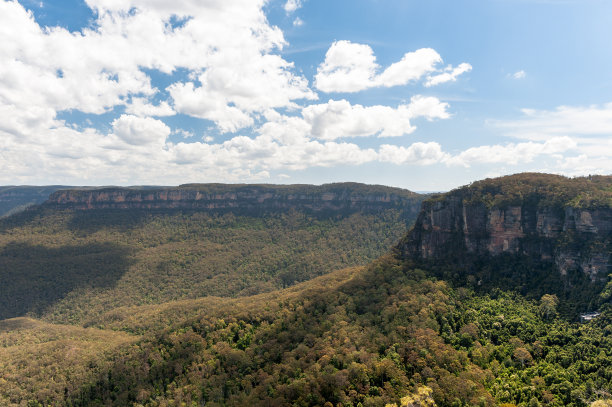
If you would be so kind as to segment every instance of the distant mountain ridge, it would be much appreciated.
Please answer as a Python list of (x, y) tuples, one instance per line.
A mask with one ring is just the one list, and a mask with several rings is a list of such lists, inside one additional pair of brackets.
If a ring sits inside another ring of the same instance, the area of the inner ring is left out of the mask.
[[(24, 210), (32, 206), (41, 204), (48, 200), (50, 195), (60, 190), (84, 190), (103, 189), (109, 187), (83, 186), (48, 185), (44, 186), (18, 185), (9, 185), (7, 186), (0, 186), (0, 217), (4, 217)], [(139, 189), (160, 188), (146, 186), (138, 187), (128, 187), (134, 189)]]
[(69, 187), (57, 185), (53, 185), (49, 186), (0, 186), (0, 217), (6, 216), (24, 209), (30, 206), (43, 203), (52, 193), (60, 189), (70, 188)]
[(390, 207), (407, 207), (416, 215), (418, 209), (413, 203), (422, 200), (421, 195), (404, 189), (354, 183), (335, 183), (318, 186), (310, 185), (278, 185), (264, 184), (260, 185), (228, 184), (189, 184), (176, 187), (139, 189), (131, 188), (105, 188), (89, 190), (76, 189), (55, 191), (44, 204), (46, 207), (68, 208), (80, 210), (93, 209), (237, 209), (260, 211), (299, 208), (315, 212), (330, 210), (335, 211), (345, 209), (350, 211), (359, 210), (374, 210)]

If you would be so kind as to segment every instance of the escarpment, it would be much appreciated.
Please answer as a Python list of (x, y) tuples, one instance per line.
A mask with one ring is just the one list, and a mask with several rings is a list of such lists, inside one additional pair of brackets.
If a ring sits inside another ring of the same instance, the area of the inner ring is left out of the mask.
[[(572, 279), (563, 277), (576, 272), (591, 283), (605, 284), (612, 269), (612, 177), (606, 176), (576, 178), (572, 179), (547, 174), (520, 174), (501, 178), (484, 180), (425, 201), (413, 228), (398, 246), (403, 257), (425, 262), (445, 262), (461, 269), (463, 274), (474, 274), (475, 284), (482, 284), (487, 275), (481, 269), (494, 267), (504, 272), (503, 278), (513, 279), (508, 274), (526, 272), (518, 271), (516, 259), (528, 261), (532, 269), (552, 268), (565, 286), (573, 284)], [(513, 277), (515, 284), (526, 284), (532, 276)], [(555, 274), (545, 277), (550, 280)]]
[(420, 203), (424, 196), (403, 189), (378, 186), (374, 186), (352, 183), (339, 183), (319, 186), (303, 185), (237, 185), (215, 184), (193, 184), (170, 188), (150, 188), (146, 189), (128, 188), (107, 188), (92, 190), (64, 190), (53, 193), (45, 203), (45, 207), (66, 208), (80, 210), (103, 209), (198, 209), (221, 210), (225, 209), (255, 211), (279, 210), (295, 208), (314, 212), (331, 211), (376, 211), (381, 209), (394, 208), (404, 209), (416, 216)]

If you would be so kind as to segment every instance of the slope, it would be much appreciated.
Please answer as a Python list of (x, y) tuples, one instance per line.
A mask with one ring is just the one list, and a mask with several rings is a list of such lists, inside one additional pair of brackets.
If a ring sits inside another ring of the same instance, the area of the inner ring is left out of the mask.
[[(421, 256), (407, 257), (406, 242), (428, 230), (419, 222), (394, 250), (366, 267), (338, 270), (285, 289), (241, 298), (210, 297), (155, 305), (125, 306), (85, 320), (88, 326), (144, 335), (137, 342), (114, 353), (111, 363), (94, 377), (83, 377), (76, 388), (54, 400), (57, 405), (88, 406), (112, 405), (133, 406), (203, 405), (212, 406), (266, 405), (273, 406), (385, 406), (388, 402), (405, 405), (420, 398), (441, 406), (494, 405), (517, 406), (587, 406), (593, 401), (612, 398), (612, 319), (609, 301), (612, 285), (600, 292), (601, 316), (585, 325), (560, 317), (553, 295), (535, 299), (493, 288), (488, 292), (464, 278), (449, 283), (436, 279), (441, 264), (445, 273), (453, 268), (439, 251), (440, 264), (425, 261)], [(429, 206), (453, 196), (454, 192), (424, 204), (424, 213), (432, 213)], [(28, 398), (34, 403), (45, 401), (34, 389)], [(457, 262), (455, 274), (465, 273), (464, 263)], [(59, 358), (54, 363), (59, 372), (67, 368)], [(463, 253), (469, 257), (470, 253), (464, 246)], [(583, 187), (573, 189), (581, 195)], [(499, 254), (490, 254), (489, 261)]]
[(0, 321), (0, 406), (22, 405), (35, 394), (38, 402), (48, 405), (53, 405), (79, 390), (82, 383), (98, 378), (99, 373), (108, 370), (112, 355), (122, 346), (135, 342), (138, 337), (119, 332), (94, 329), (86, 329), (72, 326), (49, 324), (27, 318), (17, 318)]
[(68, 188), (64, 186), (0, 186), (0, 217), (6, 216), (23, 210), (30, 206), (42, 203), (47, 200), (50, 194), (58, 190)]
[(115, 307), (148, 304), (206, 296), (244, 296), (288, 286), (339, 268), (367, 263), (381, 254), (397, 240), (416, 216), (422, 196), (401, 189), (355, 184), (333, 184), (325, 186), (237, 186), (216, 185), (191, 185), (170, 189), (117, 189), (58, 191), (44, 204), (0, 221), (0, 318), (28, 315), (41, 316), (48, 321), (79, 324)]

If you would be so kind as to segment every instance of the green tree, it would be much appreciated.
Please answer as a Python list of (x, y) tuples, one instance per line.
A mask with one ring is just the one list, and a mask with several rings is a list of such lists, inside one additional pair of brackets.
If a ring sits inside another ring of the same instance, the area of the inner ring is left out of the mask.
[(545, 319), (549, 319), (551, 317), (555, 316), (557, 311), (557, 306), (559, 302), (558, 297), (555, 295), (546, 294), (541, 297), (539, 310), (541, 314)]

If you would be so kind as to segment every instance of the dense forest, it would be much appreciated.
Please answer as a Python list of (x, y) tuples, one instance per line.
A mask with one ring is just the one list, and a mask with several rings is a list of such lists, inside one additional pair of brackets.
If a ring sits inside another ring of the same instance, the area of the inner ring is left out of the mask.
[[(67, 293), (28, 311), (40, 313), (47, 322), (22, 317), (0, 321), (0, 405), (54, 406), (334, 406), (612, 406), (612, 282), (587, 279), (581, 285), (552, 266), (535, 279), (542, 257), (525, 264), (522, 252), (484, 255), (473, 271), (452, 257), (429, 261), (407, 255), (406, 245), (414, 229), (404, 239), (380, 232), (392, 222), (402, 223), (403, 235), (408, 227), (396, 212), (358, 213), (332, 218), (306, 213), (285, 213), (258, 218), (230, 213), (106, 211), (96, 213), (43, 209), (12, 217), (3, 223), (4, 259), (10, 267), (37, 270), (35, 260), (46, 256), (77, 280)], [(557, 207), (610, 209), (611, 177), (574, 179), (528, 174), (484, 181), (446, 195), (461, 194), (462, 205), (480, 199), (488, 207), (543, 205), (547, 193), (558, 196)], [(228, 246), (234, 263), (215, 262), (219, 270), (227, 263), (227, 279), (214, 285), (199, 285), (205, 259), (216, 245)], [(597, 233), (602, 253), (610, 255), (604, 210)], [(592, 294), (585, 302), (562, 294), (571, 288)], [(257, 267), (259, 273), (236, 288), (230, 284)], [(591, 321), (580, 323), (576, 314), (586, 310), (599, 312)], [(104, 273), (125, 263), (127, 268), (119, 278)], [(88, 281), (78, 281), (79, 269), (90, 263)], [(284, 269), (293, 276), (304, 268), (309, 272), (296, 279), (283, 280)], [(365, 236), (362, 247), (348, 246), (352, 236)], [(474, 277), (487, 270), (491, 278), (480, 284)], [(436, 196), (424, 204), (425, 209), (445, 199)], [(77, 260), (86, 242), (92, 249)], [(188, 291), (192, 287), (209, 287), (207, 292)], [(372, 257), (379, 257), (365, 266), (345, 267), (362, 264)], [(45, 281), (47, 288), (63, 279)], [(229, 243), (244, 235), (237, 246)]]
[[(108, 310), (121, 306), (152, 304), (211, 295), (228, 297), (251, 295), (289, 286), (340, 268), (367, 264), (388, 250), (405, 232), (416, 216), (423, 196), (395, 188), (354, 184), (332, 184), (324, 188), (307, 186), (268, 187), (284, 196), (302, 193), (310, 204), (321, 193), (337, 193), (336, 206), (315, 211), (303, 203), (293, 202), (287, 207), (274, 207), (259, 211), (246, 208), (208, 209), (204, 208), (110, 209), (80, 210), (48, 203), (0, 220), (0, 318), (30, 315), (52, 322), (82, 324)], [(201, 193), (234, 194), (260, 187), (216, 185), (183, 186), (173, 191), (195, 191)], [(374, 201), (366, 207), (350, 207), (355, 195)], [(142, 188), (137, 190), (125, 189), (120, 191), (136, 194), (159, 190)], [(382, 196), (396, 196), (392, 202), (376, 202)], [(93, 190), (77, 190), (73, 194), (91, 194)]]
[[(40, 333), (40, 327), (23, 327), (21, 331), (2, 331), (0, 342), (9, 356), (3, 360), (4, 397), (7, 404), (30, 398), (43, 405), (211, 405), (382, 406), (428, 395), (439, 406), (495, 405), (518, 406), (582, 406), (611, 397), (612, 375), (612, 323), (609, 306), (597, 320), (582, 325), (559, 317), (556, 311), (557, 300), (552, 296), (529, 302), (517, 294), (499, 291), (481, 296), (466, 288), (455, 289), (389, 254), (367, 268), (341, 270), (278, 292), (234, 299), (211, 298), (117, 310), (101, 319), (97, 326), (75, 338), (71, 327), (58, 326), (56, 334)], [(61, 358), (72, 351), (70, 359)], [(115, 345), (119, 350), (109, 355)], [(21, 319), (13, 323), (26, 325)]]
[(417, 260), (419, 266), (428, 268), (439, 278), (459, 286), (467, 286), (484, 294), (496, 288), (516, 291), (531, 299), (537, 299), (546, 294), (555, 294), (560, 300), (559, 309), (564, 316), (575, 317), (579, 312), (600, 307), (601, 301), (598, 295), (607, 283), (612, 269), (612, 176), (598, 176), (571, 178), (547, 174), (525, 173), (500, 178), (483, 180), (432, 198), (426, 201), (412, 233), (407, 234), (400, 245), (404, 258)]

